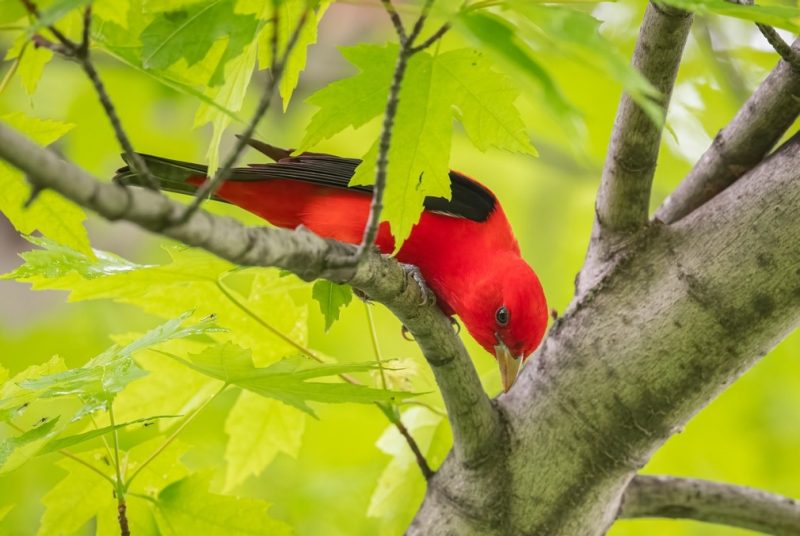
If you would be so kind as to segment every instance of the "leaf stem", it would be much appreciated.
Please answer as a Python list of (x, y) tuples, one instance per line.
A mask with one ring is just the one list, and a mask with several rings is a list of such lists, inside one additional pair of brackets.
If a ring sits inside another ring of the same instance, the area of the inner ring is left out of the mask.
[(133, 473), (128, 479), (125, 486), (126, 491), (135, 479), (142, 471), (149, 464), (169, 446), (177, 437), (194, 419), (197, 415), (226, 390), (229, 384), (225, 383), (222, 387), (206, 400), (188, 416), (184, 420), (162, 444), (155, 450), (151, 454)]
[(383, 363), (382, 355), (379, 344), (371, 308), (369, 303), (364, 302), (364, 304), (371, 340), (376, 361), (377, 362), (380, 375), (382, 388), (386, 391), (387, 385)]

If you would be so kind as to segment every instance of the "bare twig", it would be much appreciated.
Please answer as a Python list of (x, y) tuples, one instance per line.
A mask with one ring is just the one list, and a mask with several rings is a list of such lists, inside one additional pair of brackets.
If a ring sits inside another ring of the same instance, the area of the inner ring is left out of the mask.
[(440, 28), (424, 41), (418, 45), (411, 48), (411, 53), (414, 54), (420, 51), (424, 50), (428, 48), (442, 38), (451, 27), (449, 23), (444, 23)]
[[(401, 87), (409, 59), (416, 53), (422, 50), (443, 36), (446, 31), (439, 31), (430, 39), (418, 47), (414, 47), (414, 42), (422, 30), (427, 19), (434, 0), (426, 0), (421, 12), (416, 21), (410, 33), (406, 36), (401, 24), (399, 28), (395, 24), (401, 46), (397, 58), (387, 100), (378, 147), (378, 155), (376, 161), (376, 174), (369, 214), (365, 227), (362, 240), (354, 260), (360, 262), (374, 243), (377, 237), (383, 205), (383, 199), (385, 192), (388, 173), (388, 160), (394, 123), (397, 112)], [(385, 0), (383, 4), (393, 22), (397, 14), (390, 0)]]
[[(721, 192), (761, 161), (774, 146), (800, 114), (800, 73), (782, 59), (750, 97), (731, 121), (716, 136), (713, 142), (688, 174), (655, 213), (655, 218), (665, 223), (672, 223), (681, 219)], [(800, 38), (791, 45), (795, 51), (800, 51)]]
[(399, 432), (404, 438), (414, 454), (417, 464), (419, 467), (425, 480), (430, 480), (435, 473), (430, 467), (425, 457), (421, 451), (416, 441), (402, 422), (400, 418), (393, 421), (393, 422)]
[(618, 517), (627, 518), (659, 517), (688, 519), (737, 527), (780, 536), (800, 535), (800, 502), (786, 497), (751, 488), (694, 479), (648, 476), (636, 476), (627, 488), (623, 497)]
[[(789, 45), (779, 34), (776, 29), (768, 25), (761, 23), (756, 23), (756, 26), (768, 42), (781, 57), (785, 61), (789, 64), (800, 73), (800, 54)], [(751, 6), (755, 4), (754, 0), (728, 0), (736, 4)]]
[[(271, 69), (271, 77), (263, 91), (257, 107), (250, 121), (241, 135), (237, 137), (236, 143), (221, 167), (216, 171), (213, 177), (205, 181), (197, 191), (193, 200), (187, 207), (176, 223), (184, 223), (194, 214), (204, 201), (214, 195), (226, 180), (228, 175), (247, 146), (260, 121), (269, 109), (276, 88), (280, 81), (288, 59), (298, 39), (309, 13), (308, 9), (303, 13), (286, 46), (283, 55), (279, 57), (277, 48), (273, 48), (273, 59)], [(273, 25), (274, 27), (272, 40), (275, 47), (277, 42), (278, 26), (276, 18)]]
[(406, 32), (402, 21), (396, 9), (391, 0), (381, 0), (381, 2), (389, 16), (401, 43), (401, 45), (404, 44), (407, 39)]

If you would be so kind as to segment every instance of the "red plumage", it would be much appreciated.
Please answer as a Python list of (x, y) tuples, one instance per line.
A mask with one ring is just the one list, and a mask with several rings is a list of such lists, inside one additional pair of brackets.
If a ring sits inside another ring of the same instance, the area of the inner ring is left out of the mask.
[[(475, 339), (499, 359), (505, 389), (513, 383), (519, 363), (533, 352), (543, 337), (548, 317), (545, 297), (537, 276), (523, 259), (507, 217), (493, 194), (479, 182), (451, 172), (454, 195), (453, 201), (429, 199), (419, 221), (396, 255), (398, 261), (417, 266), (436, 297), (439, 307), (448, 315), (458, 314)], [(350, 188), (346, 186), (358, 161), (325, 155), (290, 157), (288, 152), (255, 141), (253, 145), (280, 162), (273, 164), (261, 164), (235, 170), (217, 193), (218, 198), (243, 208), (280, 227), (291, 228), (303, 225), (321, 236), (355, 244), (361, 241), (369, 210), (371, 195), (368, 188)], [(190, 193), (186, 186), (199, 184), (206, 178), (202, 166), (146, 156), (151, 168), (165, 189)], [(376, 244), (383, 253), (392, 253), (395, 242), (385, 221), (380, 227)], [(140, 178), (124, 167), (116, 177), (123, 183), (141, 183)]]

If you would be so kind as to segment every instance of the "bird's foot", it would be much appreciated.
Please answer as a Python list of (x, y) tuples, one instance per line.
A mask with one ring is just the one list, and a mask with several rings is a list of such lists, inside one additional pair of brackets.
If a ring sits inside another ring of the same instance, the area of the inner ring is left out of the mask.
[(400, 265), (407, 274), (417, 283), (422, 295), (420, 305), (423, 306), (436, 303), (436, 298), (432, 291), (429, 288), (421, 272), (417, 266), (405, 263), (400, 263)]
[[(408, 328), (404, 324), (401, 327), (401, 334), (403, 338), (409, 341), (413, 341), (414, 340), (413, 336)], [(459, 334), (461, 330), (461, 326), (459, 322), (453, 317), (448, 317), (448, 321), (449, 320), (456, 334)]]

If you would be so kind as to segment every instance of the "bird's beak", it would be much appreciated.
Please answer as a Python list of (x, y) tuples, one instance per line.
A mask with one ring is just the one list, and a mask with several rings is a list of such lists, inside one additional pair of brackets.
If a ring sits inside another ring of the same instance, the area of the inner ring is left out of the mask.
[(504, 391), (508, 392), (516, 380), (522, 360), (522, 356), (513, 356), (512, 354), (503, 342), (499, 341), (495, 348), (495, 355), (499, 365), (501, 378)]

